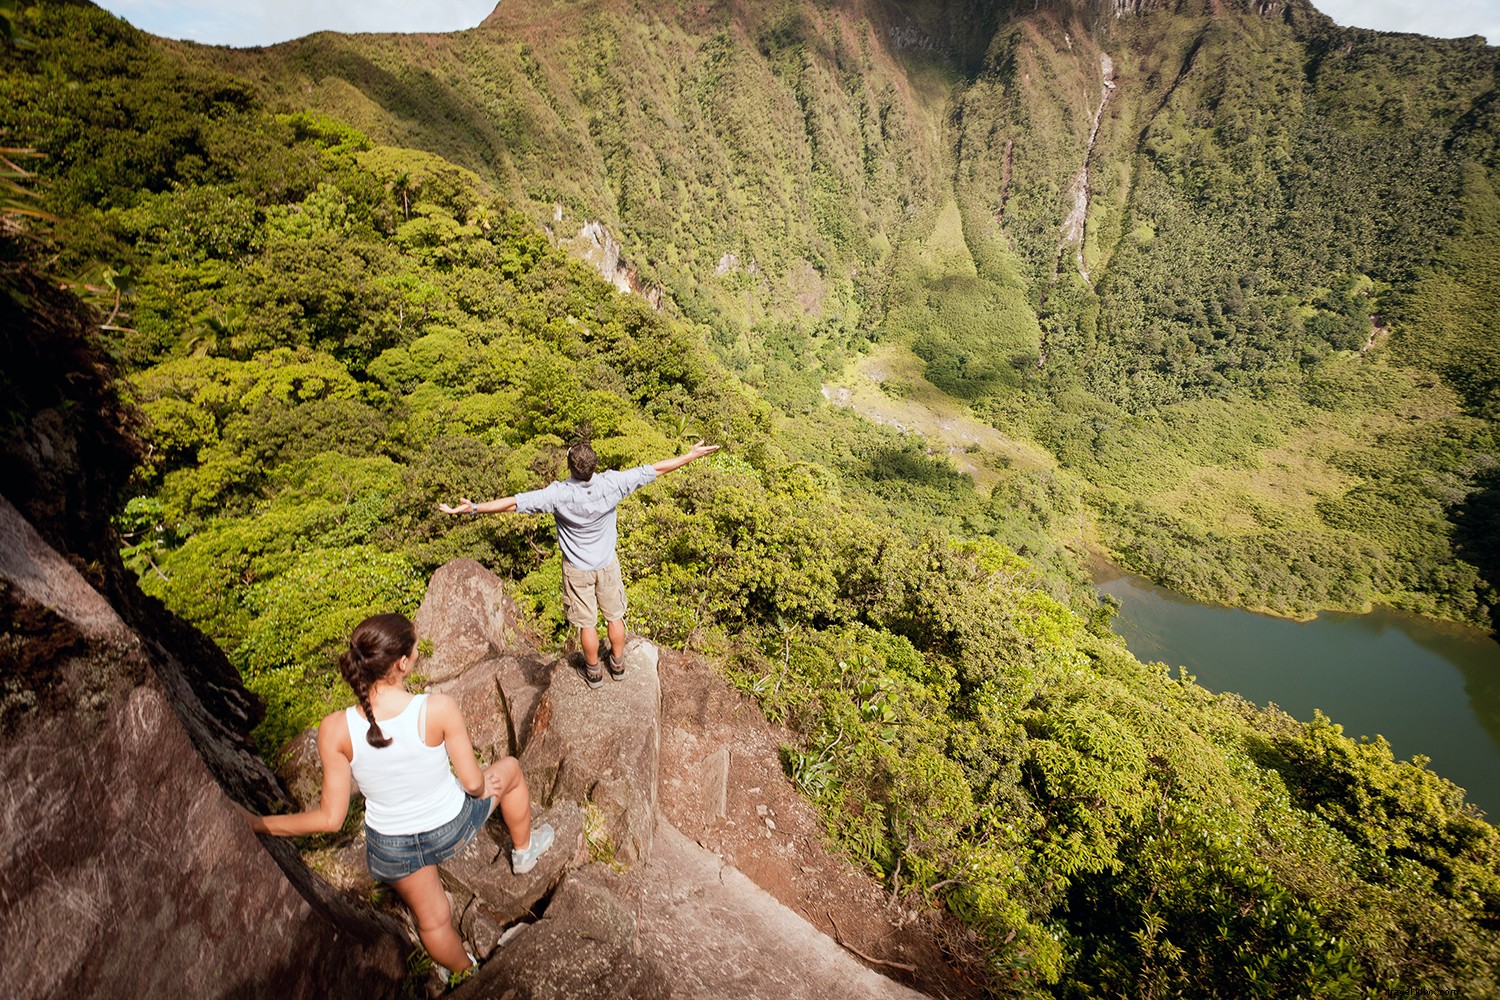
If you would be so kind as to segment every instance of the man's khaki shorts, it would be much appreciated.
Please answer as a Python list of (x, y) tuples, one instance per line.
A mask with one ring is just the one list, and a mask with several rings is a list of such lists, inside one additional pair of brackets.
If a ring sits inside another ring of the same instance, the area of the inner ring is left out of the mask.
[(601, 610), (607, 622), (622, 621), (628, 608), (618, 559), (614, 559), (604, 568), (597, 570), (582, 570), (563, 561), (563, 603), (566, 618), (570, 626), (577, 628), (596, 628)]

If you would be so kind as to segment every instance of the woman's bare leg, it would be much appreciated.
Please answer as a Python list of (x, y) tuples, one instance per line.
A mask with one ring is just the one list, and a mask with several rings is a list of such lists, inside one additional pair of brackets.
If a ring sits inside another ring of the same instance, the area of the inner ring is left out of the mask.
[(471, 964), (460, 937), (452, 922), (451, 908), (435, 865), (427, 865), (411, 875), (395, 882), (393, 886), (412, 912), (421, 942), (433, 960), (454, 973), (467, 969)]
[(511, 835), (513, 846), (523, 850), (530, 845), (531, 821), (531, 805), (528, 787), (518, 761), (513, 757), (506, 757), (488, 767), (484, 772), (486, 793), (497, 800), (502, 819)]

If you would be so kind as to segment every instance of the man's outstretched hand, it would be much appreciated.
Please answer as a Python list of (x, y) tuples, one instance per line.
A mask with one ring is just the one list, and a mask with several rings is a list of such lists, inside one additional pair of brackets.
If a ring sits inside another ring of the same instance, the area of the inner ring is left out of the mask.
[(473, 502), (466, 498), (460, 498), (458, 506), (451, 506), (440, 503), (439, 508), (443, 513), (452, 515), (474, 513), (477, 509), (477, 505)]
[(658, 475), (666, 474), (719, 450), (720, 445), (709, 445), (700, 440), (685, 453), (679, 456), (653, 463), (652, 467)]

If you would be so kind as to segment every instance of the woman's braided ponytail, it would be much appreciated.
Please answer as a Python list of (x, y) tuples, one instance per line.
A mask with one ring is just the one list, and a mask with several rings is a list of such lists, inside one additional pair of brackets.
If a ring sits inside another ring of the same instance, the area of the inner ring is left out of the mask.
[(349, 649), (339, 657), (341, 674), (352, 690), (369, 725), (366, 737), (368, 743), (377, 748), (389, 745), (393, 741), (384, 735), (374, 717), (369, 698), (369, 691), (375, 682), (385, 677), (398, 659), (412, 652), (416, 642), (415, 626), (401, 614), (382, 614), (368, 617), (356, 627), (351, 635)]

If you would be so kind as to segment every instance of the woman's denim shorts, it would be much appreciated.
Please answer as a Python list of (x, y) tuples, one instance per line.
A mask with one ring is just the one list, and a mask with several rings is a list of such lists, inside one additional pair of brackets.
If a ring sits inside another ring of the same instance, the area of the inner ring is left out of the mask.
[(370, 875), (379, 882), (392, 883), (415, 873), (425, 866), (439, 864), (449, 859), (465, 847), (487, 820), (496, 804), (493, 798), (476, 798), (466, 794), (465, 803), (456, 817), (433, 830), (407, 835), (386, 835), (365, 826), (367, 864)]

